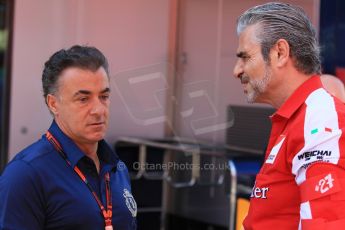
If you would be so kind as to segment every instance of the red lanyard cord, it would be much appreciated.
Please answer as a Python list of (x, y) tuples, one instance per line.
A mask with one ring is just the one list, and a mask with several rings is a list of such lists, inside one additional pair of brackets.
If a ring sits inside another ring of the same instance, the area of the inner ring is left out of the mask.
[[(100, 208), (100, 209), (105, 221), (105, 226), (112, 226), (112, 204), (111, 193), (110, 180), (110, 176), (109, 172), (105, 173), (106, 200), (107, 208), (108, 209), (105, 209), (102, 203), (94, 190), (91, 186), (86, 177), (82, 172), (77, 166), (74, 166), (73, 170), (87, 186), (90, 191), (93, 195), (96, 201)], [(60, 144), (55, 138), (49, 131), (47, 131), (46, 136), (48, 140), (54, 147), (59, 153), (69, 166), (72, 167), (72, 165), (68, 159)]]

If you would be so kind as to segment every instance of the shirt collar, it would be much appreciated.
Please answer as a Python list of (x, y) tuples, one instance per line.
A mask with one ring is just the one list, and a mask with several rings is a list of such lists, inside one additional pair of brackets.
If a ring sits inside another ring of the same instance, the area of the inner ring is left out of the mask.
[[(85, 155), (73, 141), (73, 140), (68, 137), (68, 136), (64, 134), (55, 121), (54, 119), (49, 129), (49, 131), (55, 138), (60, 144), (67, 157), (70, 162), (72, 167), (76, 166), (76, 165), (81, 158), (85, 156)], [(117, 164), (119, 160), (118, 156), (104, 140), (99, 140), (98, 145), (97, 153), (101, 161), (102, 161), (111, 166), (111, 168), (116, 167)]]
[(294, 91), (293, 93), (283, 104), (276, 112), (273, 116), (274, 116), (278, 115), (287, 119), (289, 119), (305, 101), (310, 94), (311, 93), (315, 90), (323, 87), (319, 76), (318, 75), (314, 75), (307, 80)]

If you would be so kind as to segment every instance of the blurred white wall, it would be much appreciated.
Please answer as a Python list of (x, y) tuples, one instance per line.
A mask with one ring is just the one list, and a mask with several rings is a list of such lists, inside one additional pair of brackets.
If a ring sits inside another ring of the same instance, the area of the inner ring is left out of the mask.
[[(146, 127), (140, 122), (132, 122), (136, 116), (142, 117), (142, 114), (134, 112), (131, 117), (129, 112), (132, 108), (125, 107), (127, 98), (119, 96), (129, 90), (130, 86), (120, 83), (117, 90), (114, 84), (116, 79), (124, 78), (128, 74), (135, 76), (137, 69), (147, 71), (147, 66), (155, 65), (164, 68), (167, 56), (169, 0), (104, 0), (100, 1), (88, 0), (18, 0), (15, 5), (12, 80), (11, 98), (9, 152), (11, 158), (19, 151), (40, 137), (48, 128), (52, 119), (46, 107), (42, 96), (41, 83), (41, 76), (43, 65), (52, 53), (62, 48), (67, 48), (74, 44), (86, 44), (98, 47), (108, 58), (110, 64), (111, 80), (113, 89), (112, 98), (111, 121), (107, 138), (112, 144), (118, 135), (133, 135), (151, 137), (161, 137), (164, 131), (162, 122), (151, 125), (148, 132)], [(152, 102), (152, 98), (147, 98), (145, 106), (158, 106)], [(141, 93), (145, 94), (146, 87), (141, 87)], [(151, 72), (155, 73), (155, 67)]]
[[(226, 139), (226, 129), (233, 124), (227, 120), (227, 106), (232, 105), (263, 106), (258, 104), (251, 105), (246, 102), (242, 87), (238, 79), (233, 78), (233, 68), (237, 59), (236, 54), (238, 43), (236, 32), (236, 21), (238, 16), (247, 9), (256, 5), (263, 4), (271, 0), (246, 0), (242, 1), (226, 0), (182, 0), (181, 4), (179, 49), (181, 62), (180, 64), (178, 80), (178, 91), (182, 99), (179, 102), (179, 108), (176, 117), (176, 125), (175, 130), (179, 135), (197, 140), (204, 140), (219, 143), (224, 143)], [(301, 6), (309, 16), (316, 28), (318, 28), (319, 14), (319, 0), (285, 0), (284, 2), (290, 3)]]
[[(106, 138), (112, 145), (119, 136), (139, 136), (147, 138), (160, 138), (164, 136), (164, 123), (166, 108), (166, 91), (169, 86), (166, 82), (166, 69), (172, 67), (167, 64), (168, 53), (169, 15), (170, 11), (169, 6), (171, 0), (104, 0), (100, 1), (88, 0), (17, 0), (15, 5), (11, 101), (9, 151), (10, 157), (40, 137), (49, 126), (52, 119), (42, 97), (41, 82), (41, 74), (44, 63), (52, 53), (62, 48), (67, 48), (74, 44), (85, 44), (98, 47), (108, 58), (110, 65), (112, 94), (110, 127)], [(229, 104), (246, 104), (239, 82), (231, 76), (236, 59), (237, 38), (235, 32), (235, 23), (238, 16), (245, 8), (268, 1), (260, 0), (181, 0), (181, 10), (179, 14), (179, 67), (177, 74), (178, 107), (175, 118), (176, 124), (175, 133), (188, 138), (218, 142), (224, 142), (227, 124), (226, 109)], [(302, 6), (318, 26), (319, 0), (291, 0), (287, 1)], [(173, 99), (169, 103), (175, 103)]]

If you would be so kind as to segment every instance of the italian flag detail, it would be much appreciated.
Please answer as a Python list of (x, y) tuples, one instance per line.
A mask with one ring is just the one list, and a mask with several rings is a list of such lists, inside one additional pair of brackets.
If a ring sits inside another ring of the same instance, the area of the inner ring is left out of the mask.
[(332, 132), (332, 129), (327, 127), (325, 127), (325, 131), (328, 132)]

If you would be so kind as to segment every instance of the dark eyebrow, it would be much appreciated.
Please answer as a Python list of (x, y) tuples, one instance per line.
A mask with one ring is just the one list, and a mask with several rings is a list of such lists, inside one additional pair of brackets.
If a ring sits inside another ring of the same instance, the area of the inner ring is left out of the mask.
[[(91, 91), (85, 90), (80, 90), (78, 91), (72, 96), (75, 97), (81, 94), (84, 95), (90, 95), (91, 93)], [(110, 92), (110, 88), (108, 87), (106, 88), (100, 92), (101, 94)]]
[(247, 56), (249, 55), (245, 52), (241, 51), (241, 52), (236, 53), (236, 55), (238, 58), (242, 58), (246, 56)]
[(106, 93), (110, 92), (110, 88), (108, 87), (106, 88), (105, 89), (100, 92), (102, 93)]
[(73, 97), (79, 96), (81, 94), (85, 95), (89, 95), (92, 93), (90, 91), (86, 90), (81, 90), (77, 91), (76, 93), (74, 93)]

